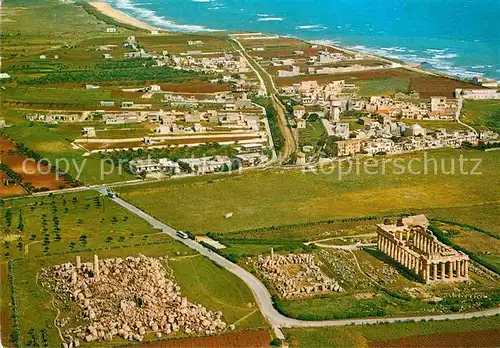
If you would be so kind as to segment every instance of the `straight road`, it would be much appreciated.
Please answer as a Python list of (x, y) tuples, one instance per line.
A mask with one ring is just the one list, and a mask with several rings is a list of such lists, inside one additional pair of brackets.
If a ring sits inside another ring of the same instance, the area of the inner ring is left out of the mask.
[(280, 129), (283, 135), (285, 142), (280, 156), (282, 160), (288, 159), (291, 155), (297, 151), (298, 145), (297, 137), (296, 137), (291, 129), (288, 125), (286, 113), (286, 109), (278, 98), (279, 92), (271, 75), (248, 54), (242, 44), (237, 39), (233, 39), (229, 42), (234, 42), (239, 47), (234, 47), (246, 61), (257, 76), (260, 82), (261, 88), (264, 88), (271, 99), (273, 106), (277, 113), (278, 123)]
[[(176, 235), (176, 230), (158, 220), (131, 204), (120, 198), (115, 198), (113, 201), (148, 222), (155, 228), (160, 229), (174, 239), (182, 243), (188, 247), (198, 252), (240, 278), (250, 288), (254, 295), (261, 311), (272, 326), (276, 333), (280, 333), (280, 328), (301, 327), (314, 327), (339, 326), (403, 322), (410, 321), (446, 320), (469, 319), (477, 317), (485, 317), (500, 314), (500, 308), (494, 308), (482, 311), (467, 313), (460, 313), (436, 315), (381, 318), (353, 319), (341, 320), (309, 321), (299, 320), (286, 317), (279, 313), (273, 306), (273, 302), (270, 294), (266, 287), (253, 275), (242, 268), (193, 240), (189, 239), (182, 239)], [(105, 188), (98, 190), (104, 194)]]

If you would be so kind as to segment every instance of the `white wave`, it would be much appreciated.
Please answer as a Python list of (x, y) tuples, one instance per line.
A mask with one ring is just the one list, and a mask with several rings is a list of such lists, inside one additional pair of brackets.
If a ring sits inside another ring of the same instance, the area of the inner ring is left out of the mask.
[(448, 54), (436, 55), (432, 58), (439, 59), (452, 59), (457, 57), (458, 55), (454, 53), (450, 53)]
[(310, 40), (309, 42), (312, 44), (319, 45), (323, 45), (328, 46), (328, 45), (332, 46), (336, 46), (336, 45), (340, 44), (340, 41), (336, 41), (327, 39), (320, 39), (318, 40)]
[(432, 53), (444, 53), (449, 49), (426, 49), (425, 52)]
[(208, 3), (213, 1), (211, 0), (191, 0), (194, 2), (203, 3)]
[(383, 47), (379, 49), (381, 50), (391, 52), (405, 52), (407, 51), (406, 48), (400, 47)]
[(283, 21), (284, 19), (285, 18), (277, 17), (262, 17), (256, 20), (259, 21)]
[(267, 14), (257, 14), (258, 17), (269, 17), (269, 15)]
[(328, 28), (326, 26), (318, 25), (302, 25), (300, 26), (296, 26), (295, 29), (300, 30), (320, 30), (324, 30)]
[(155, 11), (139, 7), (130, 0), (116, 0), (115, 5), (118, 9), (128, 11), (135, 17), (139, 19), (161, 28), (169, 30), (190, 32), (197, 31), (217, 31), (200, 25), (196, 25), (178, 24), (171, 20), (167, 19), (163, 16), (159, 16)]

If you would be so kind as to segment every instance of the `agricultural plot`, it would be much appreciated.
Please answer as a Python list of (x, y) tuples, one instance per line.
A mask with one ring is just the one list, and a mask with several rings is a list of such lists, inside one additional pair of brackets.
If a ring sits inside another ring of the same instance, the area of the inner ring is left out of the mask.
[(108, 248), (112, 246), (124, 246), (144, 242), (151, 242), (165, 238), (142, 220), (129, 214), (122, 208), (114, 207), (110, 200), (96, 192), (79, 193), (39, 197), (3, 201), (0, 210), (0, 223), (3, 241), (2, 250), (2, 255), (8, 258), (25, 257), (33, 257), (56, 253), (82, 251), (90, 249)]
[(470, 227), (462, 226), (449, 223), (438, 223), (436, 224), (453, 243), (473, 253), (484, 262), (491, 265), (500, 271), (500, 236), (486, 231), (474, 229)]
[(421, 74), (403, 69), (385, 69), (383, 70), (375, 70), (358, 72), (321, 75), (303, 75), (295, 77), (286, 77), (276, 78), (277, 85), (282, 86), (289, 86), (302, 81), (307, 81), (312, 79), (316, 80), (320, 84), (327, 84), (334, 81), (343, 80), (347, 83), (351, 83), (355, 84), (360, 81), (379, 79), (405, 79), (411, 76), (418, 76)]
[[(304, 173), (293, 171), (273, 171), (248, 173), (244, 175), (234, 175), (178, 180), (174, 183), (141, 185), (139, 189), (131, 186), (120, 189), (126, 199), (177, 228), (203, 234), (209, 231), (218, 233), (263, 227), (285, 225), (313, 221), (374, 215), (388, 215), (405, 211), (431, 211), (435, 209), (479, 206), (487, 202), (495, 202), (499, 199), (490, 188), (489, 183), (498, 181), (498, 152), (486, 152), (462, 150), (440, 150), (427, 153), (428, 160), (435, 158), (437, 163), (443, 162), (448, 166), (450, 160), (458, 161), (461, 155), (467, 158), (481, 158), (480, 175), (444, 174), (439, 170), (436, 176), (431, 166), (425, 175), (423, 154), (414, 153), (390, 158), (400, 158), (406, 165), (414, 157), (414, 171), (420, 170), (423, 175), (393, 174), (392, 165), (387, 163), (385, 174), (367, 175), (362, 172), (358, 176), (353, 168), (350, 174), (339, 175), (339, 168), (315, 173)], [(166, 207), (160, 207), (153, 203), (152, 197), (160, 197), (172, 203)], [(234, 212), (230, 219), (223, 218), (227, 212)], [(490, 212), (484, 210), (483, 215), (493, 217)]]
[(496, 132), (500, 132), (500, 101), (465, 101), (464, 106), (462, 120), (468, 124), (481, 131), (487, 130), (491, 130)]
[(419, 76), (411, 76), (409, 82), (408, 91), (415, 91), (419, 93), (421, 98), (429, 98), (433, 96), (441, 96), (450, 98), (454, 98), (454, 93), (456, 88), (476, 89), (481, 87), (473, 84), (449, 78), (426, 75), (421, 75)]
[(63, 177), (51, 172), (49, 167), (45, 163), (41, 162), (41, 156), (33, 153), (23, 145), (15, 144), (11, 141), (5, 138), (0, 136), (0, 149), (1, 169), (5, 177), (2, 183), (6, 191), (10, 191), (10, 186), (20, 186), (25, 190), (31, 192), (47, 191), (71, 187), (70, 183)]
[[(60, 160), (60, 169), (68, 172), (74, 178), (85, 184), (98, 183), (106, 183), (133, 179), (134, 177), (117, 167), (113, 167), (108, 163), (103, 162), (99, 156), (81, 157), (86, 152), (78, 148), (74, 148), (71, 144), (78, 132), (73, 128), (68, 128), (62, 125), (60, 126), (30, 123), (22, 118), (22, 112), (8, 110), (6, 119), (9, 123), (11, 119), (14, 126), (3, 129), (4, 134), (18, 143), (22, 143), (28, 148), (38, 153), (43, 157), (49, 160), (52, 165), (56, 165)], [(102, 174), (110, 173), (106, 175)]]
[[(497, 331), (500, 327), (500, 320), (497, 316), (492, 318), (481, 318), (466, 320), (426, 322), (385, 324), (365, 326), (334, 327), (314, 328), (285, 329), (285, 334), (292, 347), (322, 347), (334, 345), (345, 347), (365, 346), (374, 347), (400, 346), (396, 340), (423, 337), (419, 342), (410, 346), (437, 346), (444, 342), (448, 343), (452, 335), (457, 335), (463, 339), (458, 345), (464, 346), (474, 346), (478, 345), (485, 346), (495, 346), (499, 344)], [(433, 337), (437, 340), (425, 340)], [(438, 341), (439, 337), (444, 339)], [(464, 342), (471, 342), (470, 345)]]

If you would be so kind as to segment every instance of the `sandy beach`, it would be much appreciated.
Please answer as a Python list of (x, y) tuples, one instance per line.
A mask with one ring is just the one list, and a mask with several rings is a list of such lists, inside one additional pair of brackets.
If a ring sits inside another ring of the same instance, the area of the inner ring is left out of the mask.
[(150, 25), (132, 17), (112, 7), (108, 3), (102, 2), (90, 2), (88, 3), (97, 9), (97, 10), (121, 23), (134, 26), (143, 29), (150, 30), (156, 30), (158, 29)]

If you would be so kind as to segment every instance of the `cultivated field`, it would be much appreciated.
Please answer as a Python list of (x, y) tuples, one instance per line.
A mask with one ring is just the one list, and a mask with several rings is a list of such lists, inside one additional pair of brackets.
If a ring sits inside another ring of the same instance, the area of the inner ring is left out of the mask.
[[(157, 183), (136, 187), (132, 186), (120, 189), (124, 197), (150, 213), (177, 228), (200, 234), (208, 232), (228, 232), (275, 225), (284, 225), (302, 222), (374, 215), (389, 215), (396, 212), (425, 211), (432, 215), (434, 209), (469, 207), (472, 211), (476, 205), (483, 216), (491, 220), (495, 215), (490, 211), (483, 211), (481, 204), (498, 202), (497, 191), (491, 189), (491, 184), (498, 181), (498, 164), (500, 153), (492, 152), (449, 150), (428, 152), (427, 175), (424, 171), (423, 153), (408, 154), (401, 157), (407, 165), (412, 158), (422, 159), (412, 161), (415, 171), (422, 170), (421, 176), (408, 174), (401, 175), (393, 174), (391, 164), (386, 165), (386, 174), (367, 175), (362, 170), (359, 176), (353, 168), (352, 173), (339, 176), (338, 167), (326, 173), (303, 173), (296, 171), (278, 171), (254, 172), (243, 175), (221, 175), (213, 177), (183, 179), (168, 183)], [(461, 175), (458, 170), (454, 175), (435, 174), (431, 158), (444, 161), (447, 169), (451, 160), (459, 161), (460, 156), (483, 159), (480, 168), (481, 175)], [(154, 197), (169, 200), (169, 206), (156, 206)], [(233, 212), (232, 218), (224, 219), (224, 213)]]
[[(442, 333), (455, 334), (462, 332), (469, 336), (478, 339), (474, 342), (485, 342), (486, 345), (479, 344), (481, 346), (498, 346), (500, 342), (497, 335), (488, 335), (488, 341), (478, 337), (485, 333), (480, 330), (496, 329), (500, 328), (500, 317), (494, 317), (492, 318), (482, 318), (467, 320), (432, 322), (400, 323), (385, 325), (378, 325), (335, 328), (286, 329), (285, 334), (293, 347), (322, 347), (334, 345), (344, 347), (377, 346), (397, 346), (395, 341), (386, 342), (389, 340), (396, 340), (408, 338), (424, 336), (428, 337), (437, 336)], [(426, 341), (422, 341), (411, 347), (419, 347), (430, 346), (427, 344), (421, 344)], [(442, 347), (437, 341), (433, 340), (431, 346), (438, 346)], [(465, 347), (479, 346), (476, 344), (466, 345), (468, 341), (463, 341)], [(379, 343), (385, 341), (386, 345)], [(441, 341), (440, 343), (445, 343), (448, 341)], [(487, 331), (493, 333), (497, 331)]]
[(454, 98), (455, 89), (460, 88), (476, 89), (480, 87), (471, 83), (467, 83), (461, 81), (443, 77), (439, 77), (427, 75), (422, 75), (420, 76), (414, 76), (410, 77), (408, 89), (410, 91), (414, 91), (419, 92), (421, 98), (429, 98), (433, 96), (442, 96), (450, 98)]
[(478, 130), (490, 130), (500, 132), (500, 101), (466, 101), (464, 105), (463, 114), (462, 120), (468, 124), (469, 124)]

